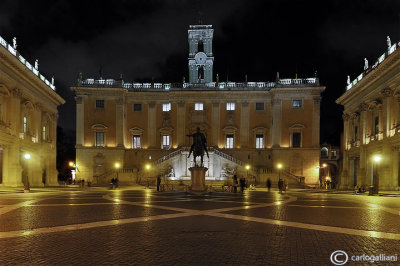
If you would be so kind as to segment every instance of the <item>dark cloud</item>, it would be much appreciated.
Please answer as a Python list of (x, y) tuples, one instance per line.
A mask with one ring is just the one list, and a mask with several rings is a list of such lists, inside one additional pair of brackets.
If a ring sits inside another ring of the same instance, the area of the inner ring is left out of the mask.
[(68, 1), (64, 0), (48, 1), (6, 1), (0, 2), (0, 35), (9, 41), (17, 35), (20, 52), (31, 62), (39, 58), (41, 71), (49, 77), (55, 76), (58, 91), (68, 102), (60, 108), (60, 124), (66, 128), (73, 129), (75, 125), (75, 112), (73, 95), (69, 88), (75, 81), (79, 71), (86, 77), (98, 78), (101, 65), (103, 78), (116, 78), (122, 72), (126, 81), (158, 80), (166, 82), (181, 81), (183, 75), (187, 76), (187, 25), (198, 23), (200, 10), (203, 22), (214, 25), (215, 31), (214, 47), (215, 71), (223, 79), (241, 81), (247, 73), (249, 80), (262, 81), (274, 80), (277, 70), (281, 77), (294, 77), (297, 72), (300, 77), (312, 77), (317, 69), (321, 82), (328, 87), (323, 95), (321, 129), (322, 140), (337, 144), (341, 122), (341, 109), (333, 101), (343, 93), (347, 74), (356, 77), (362, 70), (364, 56), (372, 62), (386, 49), (386, 36), (391, 35), (393, 42), (400, 40), (399, 1), (292, 1), (286, 0), (270, 1), (185, 1), (181, 0), (161, 1)]

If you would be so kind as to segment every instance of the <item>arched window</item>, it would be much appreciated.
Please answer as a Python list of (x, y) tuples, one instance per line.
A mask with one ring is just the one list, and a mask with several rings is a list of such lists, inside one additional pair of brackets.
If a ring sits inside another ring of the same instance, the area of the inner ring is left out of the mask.
[(204, 45), (202, 40), (201, 39), (198, 43), (198, 52), (204, 52)]
[(321, 149), (321, 157), (324, 158), (328, 157), (328, 148), (324, 147)]
[(201, 67), (199, 67), (198, 72), (198, 77), (199, 81), (203, 80), (204, 78), (204, 69), (201, 65)]

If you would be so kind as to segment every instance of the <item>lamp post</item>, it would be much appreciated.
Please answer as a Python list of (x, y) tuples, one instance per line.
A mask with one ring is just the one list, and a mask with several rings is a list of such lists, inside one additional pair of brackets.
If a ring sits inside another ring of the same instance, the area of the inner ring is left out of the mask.
[(147, 171), (147, 188), (149, 188), (149, 172), (151, 168), (151, 165), (150, 164), (146, 164), (145, 167)]
[(24, 159), (26, 160), (27, 164), (25, 176), (24, 185), (24, 193), (29, 193), (30, 191), (28, 175), (29, 167), (29, 162), (31, 158), (31, 154), (27, 153), (24, 154)]
[(279, 177), (279, 182), (281, 179), (281, 170), (283, 166), (281, 163), (278, 163), (277, 165)]
[(248, 173), (250, 168), (251, 168), (249, 164), (247, 164), (245, 165), (246, 173), (247, 176), (246, 177), (248, 181), (249, 177)]
[[(374, 163), (379, 163), (381, 161), (382, 157), (379, 155), (375, 155), (372, 157), (371, 170), (371, 182), (369, 194), (371, 197), (374, 193)], [(378, 189), (377, 187), (377, 191), (378, 193)]]
[(69, 164), (70, 168), (71, 167), (75, 169), (71, 170), (72, 179), (72, 183), (75, 184), (76, 172), (77, 174), (78, 169), (77, 164), (72, 161), (70, 161)]

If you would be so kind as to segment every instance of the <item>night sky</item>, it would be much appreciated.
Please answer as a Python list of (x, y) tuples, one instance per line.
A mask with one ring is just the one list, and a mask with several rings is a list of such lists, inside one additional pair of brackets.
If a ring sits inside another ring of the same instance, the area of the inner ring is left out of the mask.
[(1, 0), (0, 5), (0, 34), (7, 42), (12, 43), (12, 37), (17, 36), (18, 50), (32, 64), (39, 58), (39, 71), (49, 79), (54, 75), (57, 92), (67, 101), (59, 110), (59, 125), (66, 131), (75, 131), (75, 107), (74, 96), (69, 87), (75, 84), (78, 73), (82, 72), (84, 78), (99, 78), (101, 68), (102, 78), (118, 78), (121, 72), (126, 82), (151, 82), (152, 77), (157, 82), (181, 82), (184, 75), (188, 81), (187, 58), (188, 52), (187, 31), (189, 24), (198, 24), (200, 13), (204, 24), (212, 24), (214, 28), (214, 75), (218, 73), (221, 81), (243, 81), (247, 73), (249, 81), (274, 81), (278, 71), (281, 78), (294, 78), (297, 72), (299, 78), (313, 77), (316, 70), (322, 85), (326, 86), (321, 105), (321, 141), (337, 145), (342, 128), (341, 107), (335, 104), (335, 100), (345, 91), (347, 75), (353, 79), (362, 72), (365, 56), (372, 65), (387, 47), (386, 36), (390, 35), (392, 43), (400, 41), (400, 1), (370, 0), (338, 1), (254, 1), (214, 0), (192, 1), (107, 1), (31, 1)]

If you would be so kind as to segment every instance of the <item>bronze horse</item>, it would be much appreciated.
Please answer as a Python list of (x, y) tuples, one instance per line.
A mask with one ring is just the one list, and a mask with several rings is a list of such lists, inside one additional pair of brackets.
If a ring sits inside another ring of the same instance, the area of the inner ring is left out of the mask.
[(196, 159), (199, 155), (201, 158), (201, 163), (200, 165), (202, 168), (203, 164), (204, 151), (206, 152), (208, 159), (209, 157), (209, 156), (206, 144), (206, 139), (203, 133), (200, 132), (200, 128), (198, 126), (197, 128), (197, 132), (193, 134), (188, 135), (186, 136), (193, 137), (193, 143), (191, 146), (191, 148), (188, 157), (188, 159), (193, 151), (195, 166), (198, 166), (196, 162)]

